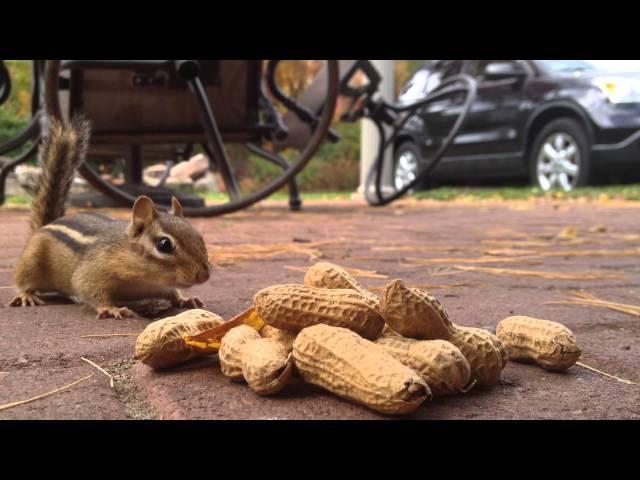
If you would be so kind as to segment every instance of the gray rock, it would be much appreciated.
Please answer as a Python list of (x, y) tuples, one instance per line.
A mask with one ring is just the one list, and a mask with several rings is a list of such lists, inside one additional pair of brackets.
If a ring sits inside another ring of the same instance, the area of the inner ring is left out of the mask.
[(195, 182), (194, 186), (197, 192), (213, 192), (217, 193), (220, 192), (219, 184), (219, 180), (216, 175), (211, 172), (206, 172), (204, 176)]
[(30, 194), (33, 194), (39, 177), (41, 173), (41, 167), (35, 167), (27, 165), (19, 165), (14, 169), (14, 173), (20, 186), (24, 190)]

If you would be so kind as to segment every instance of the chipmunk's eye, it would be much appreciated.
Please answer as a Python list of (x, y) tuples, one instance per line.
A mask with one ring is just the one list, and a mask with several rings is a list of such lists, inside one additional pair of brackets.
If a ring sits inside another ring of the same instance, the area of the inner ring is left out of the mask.
[(157, 242), (156, 247), (159, 252), (164, 253), (171, 253), (173, 250), (173, 245), (170, 239), (166, 237), (161, 237)]

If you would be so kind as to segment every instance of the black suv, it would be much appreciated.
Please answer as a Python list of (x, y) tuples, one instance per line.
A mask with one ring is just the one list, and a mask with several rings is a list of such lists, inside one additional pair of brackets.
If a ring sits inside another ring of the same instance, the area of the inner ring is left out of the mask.
[[(409, 102), (422, 97), (435, 88), (443, 79), (463, 72), (476, 79), (478, 86), (477, 97), (472, 106), (465, 124), (445, 157), (433, 174), (434, 179), (460, 179), (498, 177), (529, 177), (533, 184), (546, 191), (557, 188), (567, 191), (586, 184), (595, 177), (616, 173), (629, 180), (640, 172), (640, 73), (606, 72), (585, 60), (444, 60), (418, 70), (404, 87), (399, 97), (399, 102)], [(455, 99), (446, 99), (425, 107), (409, 120), (394, 145), (394, 181), (399, 188), (415, 177), (416, 168), (427, 160), (448, 133), (460, 110), (460, 102)]]

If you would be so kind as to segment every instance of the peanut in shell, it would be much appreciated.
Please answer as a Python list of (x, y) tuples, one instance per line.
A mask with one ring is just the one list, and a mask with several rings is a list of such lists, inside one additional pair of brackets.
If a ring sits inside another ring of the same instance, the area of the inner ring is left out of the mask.
[(418, 374), (400, 362), (378, 345), (361, 337), (351, 330), (320, 324), (303, 329), (294, 342), (293, 355), (296, 368), (301, 377), (307, 382), (325, 389), (341, 397), (361, 404), (381, 413), (396, 415), (412, 412), (424, 402), (432, 398), (430, 388)]
[(479, 387), (486, 388), (494, 385), (498, 383), (502, 369), (502, 358), (499, 350), (494, 346), (492, 341), (485, 335), (471, 329), (457, 329), (447, 340), (458, 348), (466, 358), (471, 368), (471, 377), (476, 380)]
[(380, 300), (380, 313), (389, 327), (404, 337), (427, 340), (446, 339), (455, 331), (454, 327), (446, 311), (442, 305), (436, 298), (425, 291), (409, 287), (401, 280), (397, 279), (387, 284)]
[(527, 363), (534, 363), (547, 370), (556, 371), (566, 370), (577, 362), (581, 354), (581, 349), (578, 345), (574, 333), (567, 327), (557, 322), (525, 316), (513, 316), (503, 319), (498, 325), (496, 331), (497, 336), (505, 345), (512, 360)]
[(377, 310), (379, 306), (379, 298), (363, 286), (348, 272), (343, 268), (327, 262), (318, 262), (309, 268), (306, 273), (304, 279), (304, 284), (308, 286), (317, 288), (340, 289), (352, 289), (357, 291), (370, 301), (372, 308)]
[(501, 357), (502, 364), (501, 369), (505, 368), (509, 360), (508, 350), (504, 344), (497, 336), (490, 332), (484, 329), (475, 327), (470, 327), (455, 325), (458, 330), (463, 329), (467, 329), (472, 330), (483, 336), (488, 339), (499, 352)]
[(383, 348), (402, 363), (418, 373), (429, 386), (434, 397), (461, 393), (469, 383), (471, 378), (471, 369), (467, 360), (460, 350), (448, 341), (440, 340), (416, 340), (398, 336), (386, 336), (378, 339), (375, 343)]
[(319, 324), (325, 324), (333, 326), (347, 328), (368, 339), (375, 339), (379, 337), (384, 325), (384, 321), (368, 300), (360, 292), (350, 289), (328, 289), (291, 284), (271, 286), (260, 291), (254, 296), (254, 305), (257, 313), (264, 322), (271, 326), (296, 333), (307, 327)]

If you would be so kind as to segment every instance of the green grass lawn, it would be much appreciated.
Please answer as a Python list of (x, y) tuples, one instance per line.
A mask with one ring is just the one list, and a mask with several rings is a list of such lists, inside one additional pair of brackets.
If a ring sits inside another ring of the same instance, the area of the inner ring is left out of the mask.
[(5, 200), (5, 205), (25, 205), (30, 203), (30, 197), (26, 196), (7, 196)]
[[(588, 187), (580, 188), (568, 193), (545, 193), (538, 189), (530, 187), (441, 187), (430, 190), (414, 192), (411, 196), (418, 199), (428, 199), (440, 201), (450, 201), (462, 198), (515, 200), (526, 200), (532, 198), (584, 198), (592, 200), (611, 199), (617, 199), (631, 201), (640, 201), (640, 184), (614, 185), (598, 187)], [(302, 192), (302, 200), (343, 200), (351, 198), (353, 192), (349, 191), (343, 192), (328, 191), (324, 192)], [(26, 196), (8, 196), (6, 205), (24, 205), (29, 203), (30, 199)], [(223, 193), (208, 193), (203, 195), (206, 200), (213, 201), (227, 201), (227, 196)], [(269, 198), (277, 200), (288, 200), (288, 195), (286, 191), (280, 191)]]
[(521, 187), (442, 187), (431, 190), (415, 192), (413, 196), (419, 199), (431, 199), (445, 201), (458, 199), (462, 197), (484, 199), (524, 200), (532, 198), (583, 198), (595, 200), (605, 197), (633, 201), (640, 201), (640, 184), (628, 184), (578, 188), (570, 192), (544, 192), (537, 188), (525, 186)]

